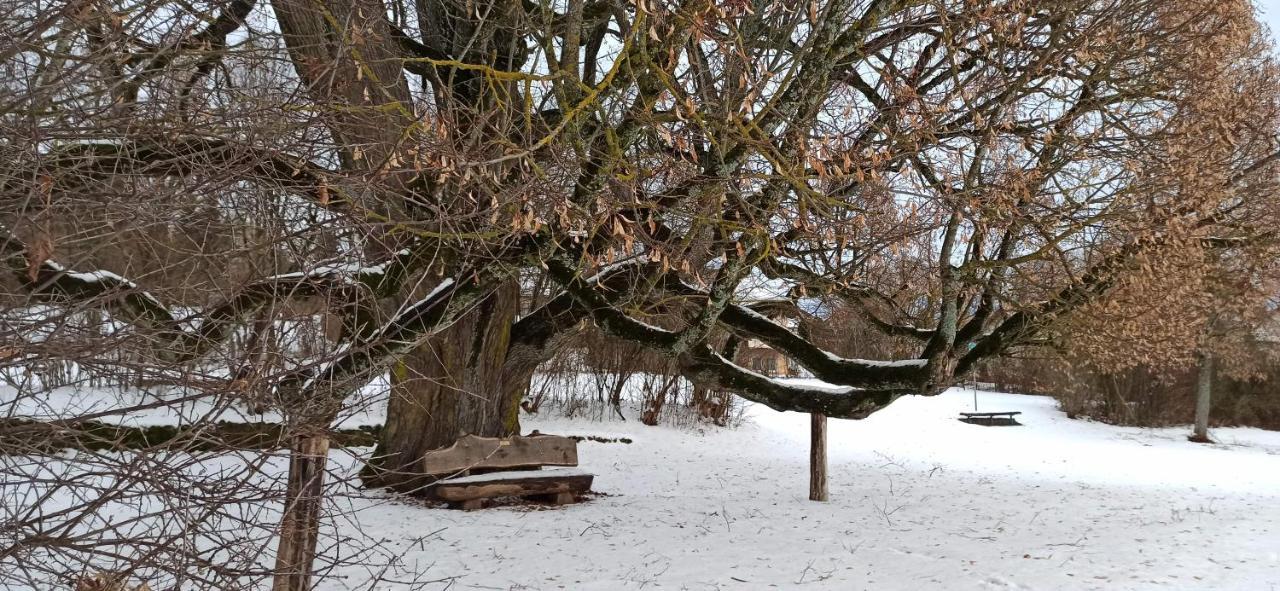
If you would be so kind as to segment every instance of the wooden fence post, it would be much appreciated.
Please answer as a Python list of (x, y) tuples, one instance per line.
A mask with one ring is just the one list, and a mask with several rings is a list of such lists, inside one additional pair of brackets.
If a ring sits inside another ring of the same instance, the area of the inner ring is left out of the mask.
[(821, 414), (811, 414), (810, 480), (809, 500), (828, 501), (826, 432), (827, 420), (826, 416)]
[(311, 575), (318, 537), (319, 522), (323, 503), (323, 489), (326, 463), (330, 442), (327, 434), (301, 435), (295, 440), (291, 450), (284, 511), (281, 522), (273, 585), (273, 591), (310, 591)]

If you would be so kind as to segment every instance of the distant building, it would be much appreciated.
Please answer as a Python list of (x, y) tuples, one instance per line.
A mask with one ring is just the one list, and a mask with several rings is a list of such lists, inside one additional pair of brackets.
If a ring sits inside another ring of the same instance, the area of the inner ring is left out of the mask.
[[(741, 366), (761, 374), (773, 377), (796, 377), (801, 375), (802, 369), (788, 357), (780, 353), (757, 339), (749, 339), (740, 345), (736, 354), (735, 363)], [(771, 314), (767, 312), (770, 304), (785, 304), (778, 307), (785, 310), (795, 305), (782, 300), (749, 302), (750, 307), (762, 310), (769, 319), (793, 331), (798, 330), (799, 322), (796, 318), (779, 314)]]
[(738, 350), (736, 363), (751, 370), (764, 375), (775, 377), (791, 377), (797, 375), (796, 369), (787, 357), (758, 341), (751, 339)]
[[(734, 298), (737, 303), (750, 308), (792, 331), (799, 330), (799, 322), (795, 315), (796, 308), (800, 307), (812, 314), (817, 306), (816, 300), (799, 297), (792, 282), (779, 279), (768, 279), (756, 273), (739, 285)], [(760, 374), (772, 377), (795, 377), (804, 375), (804, 369), (790, 359), (757, 339), (747, 339), (737, 350), (734, 361), (738, 365)]]

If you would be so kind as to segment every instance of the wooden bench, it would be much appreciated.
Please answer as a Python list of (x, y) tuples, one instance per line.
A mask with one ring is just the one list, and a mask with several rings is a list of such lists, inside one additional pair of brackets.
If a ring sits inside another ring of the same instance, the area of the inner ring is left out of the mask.
[(1002, 412), (962, 412), (960, 420), (967, 423), (984, 425), (989, 426), (1005, 426), (1020, 425), (1014, 417), (1022, 413), (1019, 411), (1004, 411)]
[[(427, 453), (419, 461), (420, 472), (438, 479), (423, 492), (427, 497), (449, 503), (451, 508), (476, 509), (483, 507), (484, 500), (510, 496), (532, 498), (560, 505), (573, 502), (578, 494), (589, 492), (594, 476), (574, 468), (578, 465), (577, 441), (565, 437), (535, 434), (505, 438), (488, 438), (469, 435), (462, 437), (451, 447)], [(544, 470), (549, 465), (563, 468)]]

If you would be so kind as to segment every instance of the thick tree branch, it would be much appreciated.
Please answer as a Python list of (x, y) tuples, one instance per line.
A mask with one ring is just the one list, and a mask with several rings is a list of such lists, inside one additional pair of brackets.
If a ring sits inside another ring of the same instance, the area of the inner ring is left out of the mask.
[[(925, 359), (913, 359), (891, 362), (842, 358), (821, 349), (807, 339), (750, 308), (736, 304), (727, 304), (719, 318), (720, 322), (733, 331), (758, 339), (777, 351), (795, 360), (824, 382), (865, 389), (921, 391), (925, 389), (928, 375), (925, 369)], [(707, 298), (709, 294), (680, 280), (673, 272), (664, 276), (663, 287), (672, 293), (687, 297)]]
[(161, 355), (172, 362), (189, 362), (205, 356), (232, 335), (236, 326), (258, 310), (283, 302), (323, 297), (349, 307), (362, 300), (383, 297), (397, 290), (417, 259), (416, 254), (407, 249), (375, 265), (326, 264), (307, 271), (267, 277), (244, 286), (231, 298), (191, 315), (181, 316), (133, 281), (106, 270), (76, 271), (49, 259), (35, 260), (43, 257), (0, 226), (0, 255), (21, 286), (34, 297), (42, 300), (104, 306), (117, 319), (154, 330), (162, 344), (156, 347)]
[[(122, 102), (128, 104), (136, 102), (139, 90), (144, 83), (168, 67), (182, 52), (194, 50), (209, 52), (215, 52), (225, 47), (227, 36), (242, 26), (257, 0), (231, 0), (227, 7), (202, 30), (170, 47), (162, 48), (138, 74), (123, 84), (120, 94)], [(198, 68), (203, 69), (205, 61)]]
[(206, 174), (217, 177), (219, 182), (241, 180), (297, 192), (326, 207), (341, 208), (344, 204), (330, 182), (338, 174), (303, 158), (214, 138), (184, 137), (175, 139), (131, 139), (123, 141), (73, 144), (49, 154), (27, 169), (26, 175), (8, 175), (0, 186), (0, 195), (8, 198), (27, 194), (32, 185), (45, 178), (53, 180), (53, 189), (74, 190), (94, 181), (102, 181), (121, 176), (185, 176)]

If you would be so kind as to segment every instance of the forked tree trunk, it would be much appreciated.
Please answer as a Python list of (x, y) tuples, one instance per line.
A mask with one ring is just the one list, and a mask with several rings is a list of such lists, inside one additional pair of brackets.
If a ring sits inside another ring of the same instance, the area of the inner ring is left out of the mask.
[(1189, 440), (1196, 442), (1208, 443), (1212, 441), (1208, 435), (1208, 427), (1211, 404), (1212, 383), (1214, 375), (1214, 360), (1212, 355), (1204, 352), (1200, 357), (1200, 363), (1197, 387), (1197, 398), (1193, 433)]
[(412, 493), (429, 482), (417, 471), (416, 462), (425, 452), (449, 446), (464, 434), (492, 437), (503, 437), (518, 433), (519, 399), (527, 387), (532, 374), (521, 376), (505, 370), (512, 326), (519, 304), (519, 291), (513, 282), (483, 301), (476, 309), (414, 352), (392, 369), (391, 392), (383, 438), (362, 478), (371, 486), (385, 486)]
[(274, 572), (273, 591), (309, 591), (311, 584), (311, 574), (318, 538), (318, 528), (323, 502), (323, 488), (329, 441), (328, 435), (303, 435), (296, 439), (291, 450), (287, 488)]
[(617, 375), (609, 396), (609, 404), (622, 421), (626, 420), (621, 408), (621, 397), (627, 382), (630, 378), (630, 373), (625, 371), (620, 371)]
[(809, 500), (828, 501), (827, 454), (827, 417), (820, 414), (811, 414), (810, 480)]

